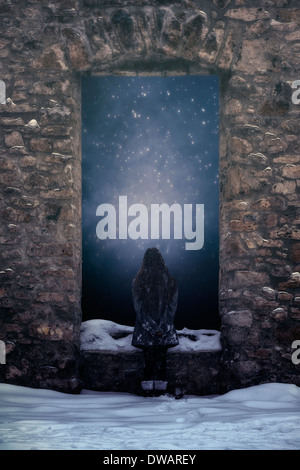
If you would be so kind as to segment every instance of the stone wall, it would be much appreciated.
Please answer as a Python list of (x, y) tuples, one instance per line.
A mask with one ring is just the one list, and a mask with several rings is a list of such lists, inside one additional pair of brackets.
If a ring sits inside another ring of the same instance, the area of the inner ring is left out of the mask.
[(300, 77), (300, 12), (298, 0), (191, 0), (177, 1), (153, 0), (51, 0), (0, 0), (0, 77), (6, 85), (6, 103), (0, 105), (0, 337), (6, 344), (6, 365), (1, 366), (0, 379), (12, 383), (76, 392), (80, 389), (79, 364), (81, 277), (81, 172), (80, 137), (80, 79), (82, 75), (137, 74), (150, 75), (219, 74), (221, 86), (220, 113), (220, 307), (223, 346), (221, 383), (224, 390), (269, 381), (291, 382), (300, 385), (299, 366), (291, 361), (293, 341), (300, 339), (300, 272), (299, 187), (300, 183), (299, 122), (299, 106), (292, 102), (292, 83)]
[[(143, 394), (141, 383), (143, 376), (144, 361), (142, 352), (138, 350), (132, 352), (126, 351), (122, 354), (115, 351), (103, 351), (91, 350), (82, 352), (80, 363), (80, 375), (82, 387), (85, 389), (101, 391), (111, 391), (131, 393), (140, 395)], [(167, 382), (168, 380), (167, 392), (179, 397), (185, 394), (193, 394), (202, 395), (219, 394), (222, 389), (220, 385), (220, 362), (221, 352), (217, 351), (176, 352), (170, 349), (167, 355)]]

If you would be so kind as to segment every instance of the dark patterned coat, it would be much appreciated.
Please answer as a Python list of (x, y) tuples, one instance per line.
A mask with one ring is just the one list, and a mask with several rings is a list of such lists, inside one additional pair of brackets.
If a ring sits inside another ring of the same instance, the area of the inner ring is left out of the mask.
[(178, 339), (174, 324), (174, 319), (177, 307), (178, 291), (177, 284), (170, 274), (160, 253), (156, 248), (151, 248), (146, 251), (141, 268), (133, 282), (132, 288), (133, 302), (136, 315), (136, 321), (133, 334), (132, 345), (137, 347), (141, 347), (156, 345), (163, 345), (169, 347), (178, 345)]

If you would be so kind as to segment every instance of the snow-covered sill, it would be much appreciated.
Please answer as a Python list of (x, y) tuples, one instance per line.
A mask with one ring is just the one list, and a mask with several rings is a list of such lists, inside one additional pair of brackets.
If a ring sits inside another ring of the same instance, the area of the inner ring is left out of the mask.
[[(121, 325), (108, 320), (98, 319), (84, 321), (81, 326), (81, 351), (90, 351), (125, 352), (127, 353), (139, 351), (137, 348), (133, 347), (131, 343), (134, 327), (125, 325)], [(197, 330), (192, 330), (184, 327), (182, 330), (178, 330), (179, 345), (170, 349), (169, 352), (216, 352), (221, 351), (220, 332), (215, 330), (207, 330), (203, 329)]]

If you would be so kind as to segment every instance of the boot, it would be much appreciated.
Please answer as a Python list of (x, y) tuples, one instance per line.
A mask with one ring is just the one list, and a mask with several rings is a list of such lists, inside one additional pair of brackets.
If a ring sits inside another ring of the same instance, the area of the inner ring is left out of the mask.
[(166, 391), (168, 383), (167, 381), (159, 380), (155, 380), (154, 384), (155, 394), (157, 396), (164, 394)]
[(145, 397), (149, 396), (153, 396), (154, 394), (154, 381), (152, 380), (145, 380), (141, 382), (141, 386), (143, 391), (143, 393)]

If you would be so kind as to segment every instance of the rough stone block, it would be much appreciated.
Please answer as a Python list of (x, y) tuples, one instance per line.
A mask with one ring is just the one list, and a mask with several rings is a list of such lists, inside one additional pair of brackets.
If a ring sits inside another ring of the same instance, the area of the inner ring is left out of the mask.
[(20, 133), (18, 131), (14, 131), (12, 132), (7, 134), (6, 133), (4, 138), (6, 146), (9, 147), (20, 146), (24, 146), (24, 142), (22, 137)]
[(241, 20), (246, 22), (250, 22), (260, 20), (264, 20), (269, 19), (269, 15), (268, 11), (264, 10), (261, 8), (253, 8), (248, 8), (230, 9), (225, 13), (224, 17), (228, 17), (231, 19)]
[(242, 44), (241, 57), (239, 61), (235, 66), (236, 69), (239, 73), (240, 71), (250, 75), (261, 74), (265, 74), (267, 71), (272, 69), (272, 57), (267, 53), (268, 49), (267, 45), (264, 39), (245, 39)]
[(237, 271), (235, 274), (235, 285), (238, 287), (244, 287), (255, 286), (264, 285), (269, 283), (269, 277), (267, 273), (266, 272), (244, 271)]
[[(143, 373), (143, 365), (144, 365), (142, 352), (129, 352), (122, 354), (110, 351), (96, 351), (83, 351), (81, 357), (81, 382), (83, 388), (101, 391), (115, 391), (142, 394), (140, 383)], [(189, 394), (204, 395), (212, 393), (220, 393), (221, 385), (219, 380), (220, 366), (220, 352), (177, 353), (169, 351), (167, 357), (168, 393), (179, 394), (185, 393)]]
[(223, 323), (230, 326), (243, 327), (251, 327), (252, 323), (252, 312), (249, 310), (238, 310), (236, 311), (231, 311), (224, 315), (224, 313), (222, 317)]

